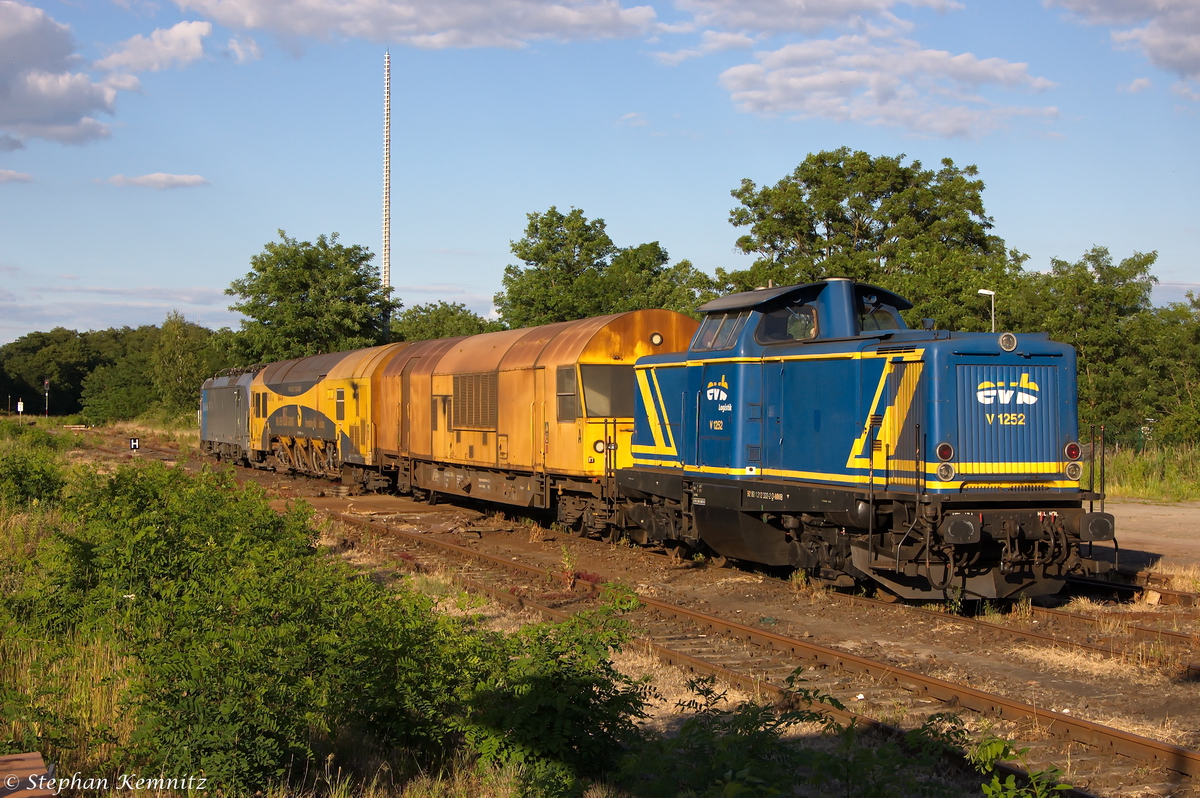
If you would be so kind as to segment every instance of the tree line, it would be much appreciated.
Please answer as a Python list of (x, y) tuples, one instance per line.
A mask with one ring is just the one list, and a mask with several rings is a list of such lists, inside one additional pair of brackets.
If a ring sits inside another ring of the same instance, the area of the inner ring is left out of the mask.
[(367, 247), (341, 244), (336, 234), (302, 242), (283, 232), (251, 260), (251, 272), (229, 285), (232, 307), (246, 317), (238, 330), (209, 331), (173, 314), (160, 326), (81, 333), (60, 328), (28, 335), (0, 349), (0, 386), (37, 397), (43, 377), (51, 378), (51, 413), (83, 412), (91, 421), (127, 418), (156, 406), (179, 412), (195, 406), (201, 381), (218, 369), (403, 340), (420, 340), (544, 324), (642, 308), (669, 308), (694, 315), (703, 302), (728, 292), (842, 276), (877, 284), (913, 300), (909, 323), (932, 317), (939, 329), (982, 331), (991, 329), (991, 306), (979, 288), (996, 292), (996, 329), (1047, 334), (1078, 349), (1081, 424), (1105, 424), (1115, 436), (1152, 436), (1165, 442), (1195, 442), (1200, 435), (1200, 299), (1155, 309), (1150, 302), (1156, 252), (1133, 253), (1119, 261), (1099, 245), (1072, 261), (1053, 259), (1047, 272), (1029, 268), (1028, 258), (997, 235), (983, 203), (984, 184), (975, 166), (959, 167), (947, 158), (934, 170), (918, 161), (843, 149), (814, 153), (772, 186), (745, 180), (730, 193), (737, 202), (728, 219), (741, 233), (735, 247), (755, 259), (747, 268), (708, 275), (686, 260), (673, 261), (658, 241), (618, 247), (603, 222), (576, 208), (530, 213), (523, 237), (510, 243), (518, 263), (506, 266), (494, 303), (498, 319), (486, 319), (459, 303), (437, 302), (405, 308), (382, 284)]

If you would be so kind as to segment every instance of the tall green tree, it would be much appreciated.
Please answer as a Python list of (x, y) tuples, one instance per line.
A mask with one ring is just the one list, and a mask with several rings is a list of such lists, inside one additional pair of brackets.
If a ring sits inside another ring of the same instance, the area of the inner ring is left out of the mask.
[(960, 168), (946, 158), (938, 170), (925, 169), (919, 160), (905, 163), (905, 156), (876, 156), (844, 148), (810, 154), (793, 172), (771, 186), (760, 187), (748, 179), (730, 193), (741, 203), (730, 212), (730, 223), (749, 230), (737, 239), (737, 248), (757, 257), (749, 269), (733, 271), (718, 270), (717, 277), (727, 291), (747, 290), (773, 282), (779, 285), (810, 282), (827, 277), (846, 277), (882, 285), (916, 301), (911, 317), (932, 316), (944, 327), (979, 330), (990, 312), (968, 298), (983, 286), (993, 290), (1013, 285), (1024, 257), (1006, 250), (1003, 240), (991, 234), (992, 220), (985, 213), (982, 197), (984, 185), (975, 166)]
[(1169, 444), (1200, 442), (1200, 299), (1189, 293), (1189, 303), (1175, 303), (1139, 313), (1129, 319), (1126, 328), (1134, 355), (1121, 366), (1129, 371), (1137, 405), (1135, 414), (1126, 418), (1125, 434), (1134, 433), (1138, 424), (1151, 426), (1154, 440)]
[(156, 392), (163, 407), (172, 412), (180, 412), (195, 407), (199, 400), (201, 384), (210, 373), (203, 352), (211, 331), (193, 324), (189, 324), (179, 311), (171, 311), (166, 318), (151, 354), (153, 382)]
[(441, 301), (435, 303), (419, 304), (406, 309), (391, 321), (392, 341), (415, 341), (472, 335), (504, 329), (504, 325), (498, 321), (486, 319), (467, 308), (464, 304)]
[(80, 400), (82, 414), (88, 423), (104, 423), (109, 421), (133, 419), (145, 412), (158, 402), (158, 394), (154, 385), (151, 355), (158, 341), (160, 330), (157, 325), (144, 325), (137, 328), (106, 330), (107, 361), (95, 367), (82, 381)]
[(44, 409), (44, 380), (50, 380), (49, 413), (57, 415), (74, 413), (80, 410), (80, 393), (84, 378), (97, 366), (107, 361), (106, 353), (96, 348), (93, 334), (57, 327), (47, 332), (32, 332), (0, 348), (0, 363), (11, 379), (14, 407), (18, 398), (24, 400), (26, 413), (40, 414)]
[[(1079, 359), (1078, 382), (1080, 421), (1084, 423), (1102, 423), (1118, 431), (1140, 428), (1150, 406), (1145, 391), (1147, 350), (1155, 345), (1145, 337), (1155, 325), (1142, 317), (1151, 311), (1151, 290), (1157, 279), (1150, 273), (1158, 253), (1136, 253), (1116, 263), (1105, 247), (1094, 247), (1074, 262), (1053, 258), (1050, 272), (1026, 272), (1007, 310), (1014, 330), (1048, 332), (1053, 339), (1075, 346)], [(1154, 338), (1166, 334), (1161, 328)]]
[(231, 308), (249, 317), (242, 322), (239, 338), (249, 360), (271, 361), (371, 346), (384, 341), (386, 318), (402, 305), (390, 298), (391, 288), (383, 286), (377, 268), (371, 264), (372, 252), (361, 245), (341, 245), (336, 234), (319, 236), (315, 242), (299, 241), (279, 229), (280, 241), (266, 244), (263, 251), (251, 259), (251, 272), (232, 283), (225, 293), (240, 298)]
[(581, 209), (573, 209), (565, 215), (552, 205), (545, 213), (529, 213), (524, 239), (512, 242), (512, 253), (526, 264), (506, 266), (501, 291), (494, 298), (501, 320), (511, 328), (559, 322), (643, 308), (667, 308), (688, 312), (716, 293), (711, 279), (684, 259), (671, 267), (668, 254), (657, 241), (627, 248), (618, 248), (607, 234), (604, 219), (588, 220)]

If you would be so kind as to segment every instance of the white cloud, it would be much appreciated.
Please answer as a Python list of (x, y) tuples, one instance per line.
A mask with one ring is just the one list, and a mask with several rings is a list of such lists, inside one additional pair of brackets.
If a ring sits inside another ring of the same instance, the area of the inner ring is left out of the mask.
[(1112, 40), (1119, 45), (1140, 47), (1152, 64), (1185, 80), (1200, 80), (1200, 4), (1194, 0), (1046, 0), (1048, 4), (1061, 6), (1072, 12), (1085, 23), (1120, 28), (1111, 32)]
[(17, 182), (32, 182), (32, 175), (11, 170), (0, 169), (0, 183)]
[[(153, 286), (131, 287), (110, 287), (58, 285), (52, 286), (29, 287), (31, 291), (45, 292), (50, 294), (77, 293), (127, 297), (145, 302), (164, 301), (193, 305), (210, 306), (226, 303), (226, 296), (223, 290), (207, 287), (170, 288)], [(69, 276), (63, 279), (73, 279)]]
[(630, 112), (621, 116), (617, 123), (621, 125), (635, 127), (642, 127), (648, 125), (647, 121), (641, 113), (637, 112)]
[(1138, 78), (1125, 85), (1118, 88), (1122, 91), (1137, 94), (1153, 86), (1152, 80), (1146, 78)]
[[(831, 27), (847, 26), (861, 28), (878, 19), (907, 30), (911, 25), (896, 18), (891, 12), (899, 0), (677, 0), (677, 6), (694, 14), (697, 23), (702, 26), (727, 30), (772, 32), (797, 31), (812, 34)], [(962, 8), (956, 0), (904, 0), (906, 5), (930, 7), (939, 10)]]
[(186, 21), (179, 23), (168, 29), (158, 29), (152, 32), (148, 38), (139, 34), (123, 42), (114, 53), (96, 62), (95, 67), (105, 70), (120, 70), (132, 72), (159, 71), (175, 65), (185, 65), (203, 57), (203, 39), (211, 33), (212, 26), (210, 22)]
[(1027, 64), (1010, 62), (997, 58), (980, 59), (969, 53), (954, 55), (946, 51), (923, 49), (915, 42), (900, 39), (876, 41), (866, 36), (856, 35), (787, 45), (779, 50), (757, 53), (758, 63), (737, 66), (723, 72), (719, 79), (742, 110), (769, 115), (789, 113), (805, 119), (813, 117), (905, 128), (921, 134), (950, 137), (976, 136), (991, 131), (1013, 116), (1056, 117), (1055, 108), (1008, 107), (997, 105), (977, 93), (986, 86), (1038, 92), (1055, 86), (1051, 81), (1029, 75)]
[(260, 49), (256, 42), (253, 38), (247, 36), (241, 38), (235, 37), (230, 39), (228, 46), (229, 51), (233, 54), (234, 59), (240, 64), (258, 60), (262, 57)]
[(42, 10), (13, 0), (0, 0), (0, 88), (0, 151), (20, 148), (23, 139), (34, 137), (69, 143), (81, 143), (110, 135), (108, 127), (92, 117), (96, 112), (113, 113), (119, 85), (93, 82), (87, 75), (73, 72), (75, 43), (68, 27), (54, 20)]
[(1200, 92), (1183, 82), (1180, 82), (1173, 85), (1171, 89), (1174, 94), (1188, 100), (1195, 101), (1200, 101)]
[(707, 30), (702, 33), (701, 42), (698, 48), (686, 49), (673, 52), (660, 52), (654, 53), (654, 57), (661, 63), (675, 65), (687, 59), (732, 49), (749, 49), (753, 47), (755, 40), (746, 34)]
[(224, 26), (237, 29), (263, 29), (289, 36), (324, 38), (338, 36), (403, 44), (430, 49), (465, 47), (521, 47), (536, 39), (569, 40), (627, 37), (646, 32), (655, 25), (656, 13), (650, 5), (623, 7), (618, 0), (441, 0), (437, 3), (414, 0), (214, 0), (176, 0), (181, 8), (196, 11)]
[(209, 181), (201, 176), (197, 175), (182, 175), (168, 174), (159, 172), (140, 176), (129, 177), (119, 174), (109, 178), (107, 182), (120, 186), (130, 186), (163, 189), (209, 185)]

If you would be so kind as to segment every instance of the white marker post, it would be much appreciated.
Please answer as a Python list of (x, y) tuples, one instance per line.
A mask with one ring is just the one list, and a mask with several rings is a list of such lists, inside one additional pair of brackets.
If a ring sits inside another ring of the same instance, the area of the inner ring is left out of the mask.
[(17, 405), (17, 409), (18, 415), (20, 420), (22, 416), (24, 407), (22, 399), (18, 399)]

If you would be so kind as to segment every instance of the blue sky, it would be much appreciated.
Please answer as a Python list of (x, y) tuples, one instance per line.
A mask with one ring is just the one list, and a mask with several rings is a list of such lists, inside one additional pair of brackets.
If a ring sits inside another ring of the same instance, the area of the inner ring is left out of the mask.
[(529, 212), (574, 206), (604, 220), (619, 247), (659, 240), (672, 255), (708, 271), (746, 267), (750, 259), (735, 251), (729, 192), (744, 178), (773, 184), (812, 152), (846, 146), (879, 155), (902, 154), (934, 167), (944, 157), (979, 167), (995, 233), (1031, 257), (1027, 268), (1046, 269), (1052, 257), (1075, 260), (1093, 245), (1108, 246), (1116, 258), (1156, 249), (1159, 303), (1200, 287), (1200, 154), (1200, 4), (1193, 0), (957, 0), (673, 0), (440, 0), (0, 0), (0, 342), (58, 325), (79, 329), (160, 322), (172, 308), (207, 326), (237, 325), (223, 291), (280, 228), (301, 240), (336, 231), (343, 241), (381, 250), (382, 54), (390, 47), (393, 66), (393, 286), (406, 305), (446, 299), (486, 313)]

